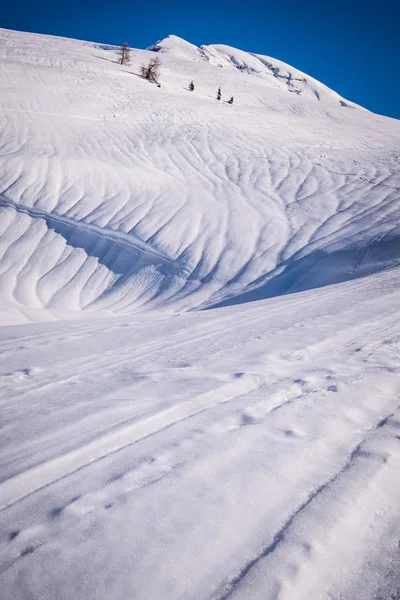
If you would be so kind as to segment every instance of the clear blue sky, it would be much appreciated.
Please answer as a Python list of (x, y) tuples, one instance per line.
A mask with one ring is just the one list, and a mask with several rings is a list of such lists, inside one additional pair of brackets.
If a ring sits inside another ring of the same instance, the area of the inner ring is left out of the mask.
[(53, 0), (19, 0), (3, 2), (0, 11), (0, 27), (62, 36), (113, 44), (119, 44), (126, 40), (133, 47), (144, 48), (169, 34), (175, 34), (195, 44), (225, 43), (245, 50), (269, 55), (285, 61), (313, 76), (346, 97), (380, 114), (400, 118), (400, 0), (229, 0), (198, 0), (194, 2), (178, 0), (157, 0), (136, 2), (132, 0), (73, 0), (57, 2)]

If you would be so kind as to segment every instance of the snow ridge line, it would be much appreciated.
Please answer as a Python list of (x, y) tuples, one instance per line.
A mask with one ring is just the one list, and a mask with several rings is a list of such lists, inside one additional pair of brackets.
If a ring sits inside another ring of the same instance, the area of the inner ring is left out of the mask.
[(197, 415), (204, 411), (248, 393), (259, 386), (259, 379), (252, 375), (245, 375), (223, 385), (201, 394), (196, 398), (182, 402), (156, 414), (137, 421), (123, 429), (105, 435), (77, 449), (32, 468), (7, 480), (0, 485), (0, 512), (30, 495), (88, 466), (122, 450), (144, 439), (160, 432), (180, 422)]
[[(164, 350), (166, 346), (163, 338), (158, 338), (140, 347), (134, 353), (130, 347), (128, 351), (118, 352), (118, 360), (107, 361), (114, 356), (114, 350), (104, 351), (101, 355), (101, 359), (97, 358), (93, 359), (86, 357), (84, 364), (85, 371), (93, 376), (104, 368), (109, 368), (121, 365), (136, 358), (140, 359), (152, 353)], [(186, 329), (175, 334), (172, 338), (184, 339), (175, 343), (169, 338), (167, 345), (168, 349), (180, 347), (193, 343), (194, 338), (198, 341), (214, 335), (223, 333), (231, 329), (231, 314), (211, 322), (205, 322), (195, 328), (192, 333), (196, 331), (201, 334), (187, 339), (187, 333)], [(23, 389), (16, 391), (13, 397), (26, 396), (31, 393), (42, 391), (47, 387), (56, 385), (52, 378)], [(76, 358), (64, 363), (60, 364), (64, 370), (73, 371), (73, 374), (63, 378), (58, 382), (62, 384), (75, 378), (80, 374), (75, 372)], [(305, 304), (309, 302), (308, 297), (301, 300), (296, 299), (285, 304), (285, 310)], [(259, 316), (258, 312), (249, 316), (243, 317), (241, 322), (250, 325), (258, 321)], [(358, 335), (347, 344), (343, 348), (350, 346), (360, 340), (359, 333)], [(337, 290), (333, 290), (324, 296), (326, 300), (337, 294)], [(281, 308), (277, 305), (269, 314), (279, 314)], [(213, 324), (218, 323), (219, 327), (210, 333), (209, 328)], [(327, 355), (332, 354), (343, 347), (339, 347), (327, 352)], [(368, 282), (364, 282), (358, 290), (368, 286)], [(379, 327), (377, 331), (391, 327), (392, 323), (387, 327)], [(348, 293), (352, 290), (345, 289), (341, 293)], [(220, 327), (223, 322), (227, 322), (226, 326)], [(79, 358), (77, 363), (81, 364), (83, 360)], [(5, 401), (0, 398), (0, 405)], [(88, 367), (94, 367), (89, 372)], [(46, 336), (45, 344), (49, 341)], [(206, 333), (202, 333), (205, 329)], [(321, 356), (325, 356), (324, 352)]]
[(76, 230), (93, 234), (101, 238), (129, 247), (138, 253), (144, 253), (162, 263), (166, 263), (175, 273), (177, 272), (184, 277), (188, 277), (191, 272), (187, 266), (181, 265), (171, 257), (162, 251), (132, 233), (127, 234), (123, 232), (81, 221), (77, 221), (71, 218), (42, 210), (29, 207), (25, 205), (19, 204), (7, 198), (4, 194), (0, 193), (0, 207), (15, 209), (17, 212), (24, 213), (33, 218), (38, 218), (50, 223), (60, 224)]
[[(101, 352), (101, 360), (97, 356), (95, 359), (87, 357), (84, 363), (85, 372), (89, 372), (92, 376), (103, 369), (121, 365), (136, 358), (141, 359), (151, 353), (162, 351), (166, 348), (165, 339), (161, 337), (138, 347), (133, 353), (131, 348), (124, 352), (120, 351), (115, 361), (114, 350), (105, 351)], [(205, 322), (191, 330), (191, 337), (188, 338), (186, 329), (178, 331), (173, 338), (169, 337), (167, 345), (168, 349), (180, 347), (209, 337), (216, 334), (220, 335), (225, 332), (231, 330), (231, 316), (229, 312), (225, 317), (218, 317), (210, 323)], [(52, 377), (22, 390), (16, 390), (13, 397), (24, 396), (33, 392), (42, 391), (49, 386), (56, 385)], [(74, 370), (77, 363), (82, 365), (82, 358), (62, 361), (61, 368), (74, 373), (58, 381), (63, 384), (67, 381), (75, 379), (78, 375)], [(258, 313), (263, 311), (262, 305), (257, 312), (246, 316), (241, 316), (241, 323), (250, 325), (258, 321), (260, 317)], [(285, 310), (305, 304), (309, 302), (308, 298), (296, 299), (285, 304)], [(278, 305), (269, 311), (269, 314), (278, 314), (282, 308)], [(333, 290), (324, 296), (327, 299), (337, 294), (337, 290)], [(210, 332), (209, 326), (217, 323), (218, 327)], [(368, 287), (368, 281), (361, 286)], [(49, 342), (48, 336), (46, 336), (45, 343)], [(193, 337), (194, 332), (201, 333)], [(175, 338), (179, 338), (177, 342), (173, 343)], [(228, 325), (221, 326), (225, 321)], [(182, 337), (184, 341), (179, 341)], [(109, 362), (110, 357), (113, 361)], [(345, 293), (350, 291), (344, 290)]]
[(212, 597), (212, 600), (228, 600), (239, 586), (248, 574), (261, 560), (274, 552), (281, 542), (283, 542), (287, 533), (300, 513), (310, 505), (314, 499), (326, 490), (351, 468), (354, 460), (359, 455), (361, 448), (368, 438), (368, 435), (385, 425), (388, 420), (394, 415), (393, 411), (379, 419), (376, 424), (367, 429), (365, 437), (357, 444), (346, 458), (342, 467), (314, 490), (308, 496), (292, 514), (288, 518), (279, 530), (274, 535), (271, 542), (264, 546), (259, 553), (249, 560), (225, 586), (223, 592)]

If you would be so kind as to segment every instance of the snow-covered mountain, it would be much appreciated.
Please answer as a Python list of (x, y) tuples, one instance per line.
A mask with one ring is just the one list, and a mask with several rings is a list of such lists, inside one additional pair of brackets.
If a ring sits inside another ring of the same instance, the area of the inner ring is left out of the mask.
[[(303, 73), (274, 59), (222, 46), (196, 47), (172, 35), (146, 50), (133, 50), (130, 66), (116, 64), (116, 48), (86, 42), (0, 30), (0, 288), (1, 316), (0, 339), (0, 600), (358, 600), (399, 599), (400, 398), (400, 126), (398, 121), (370, 114)], [(140, 65), (157, 55), (161, 60), (160, 88), (140, 77)]]
[[(399, 151), (400, 126), (397, 121), (369, 113), (298, 70), (275, 59), (219, 45), (197, 47), (173, 35), (145, 50), (133, 50), (130, 66), (116, 64), (116, 48), (73, 40), (1, 30), (0, 59), (1, 110), (0, 147), (0, 279), (3, 322), (43, 319), (95, 311), (129, 312), (156, 307), (171, 311), (208, 307), (310, 288), (357, 277), (397, 264), (400, 252)], [(139, 77), (141, 64), (153, 57), (156, 50), (161, 60), (160, 89)], [(222, 101), (216, 101), (217, 87), (222, 86)], [(192, 79), (196, 89), (187, 90)]]

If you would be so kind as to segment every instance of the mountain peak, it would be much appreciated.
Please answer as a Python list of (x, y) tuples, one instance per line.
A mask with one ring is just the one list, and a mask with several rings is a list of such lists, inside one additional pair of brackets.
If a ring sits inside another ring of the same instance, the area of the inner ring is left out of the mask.
[(157, 52), (176, 54), (191, 54), (196, 53), (199, 51), (198, 47), (185, 40), (184, 39), (173, 34), (170, 34), (165, 38), (157, 42), (146, 49)]

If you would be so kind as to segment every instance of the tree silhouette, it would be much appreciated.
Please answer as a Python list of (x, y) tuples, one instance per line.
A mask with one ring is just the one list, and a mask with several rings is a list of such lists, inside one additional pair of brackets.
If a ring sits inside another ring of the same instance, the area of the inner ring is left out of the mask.
[(155, 58), (150, 60), (147, 66), (142, 64), (141, 69), (141, 75), (150, 82), (155, 83), (160, 86), (158, 81), (159, 75), (159, 68), (161, 64), (159, 57), (155, 57)]
[(118, 63), (122, 65), (128, 64), (130, 62), (131, 56), (131, 50), (127, 42), (124, 42), (121, 46), (118, 51)]

